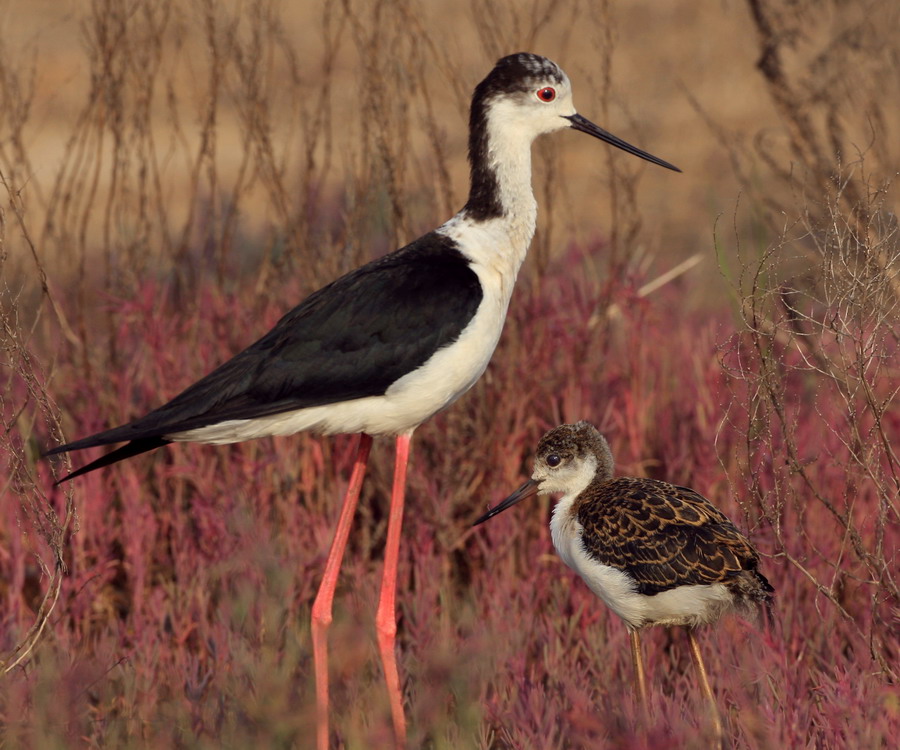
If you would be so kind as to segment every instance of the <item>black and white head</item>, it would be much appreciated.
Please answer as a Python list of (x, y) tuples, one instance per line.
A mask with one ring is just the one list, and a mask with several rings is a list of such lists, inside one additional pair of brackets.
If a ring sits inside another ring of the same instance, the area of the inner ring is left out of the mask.
[(577, 496), (594, 481), (603, 482), (611, 480), (613, 476), (614, 460), (607, 441), (595, 427), (585, 420), (574, 424), (564, 424), (549, 431), (540, 440), (535, 459), (532, 477), (511, 495), (477, 520), (474, 525), (478, 525), (515, 504), (531, 496), (558, 492), (570, 497)]
[(470, 147), (476, 150), (489, 132), (502, 134), (503, 139), (531, 141), (539, 135), (570, 126), (565, 118), (576, 114), (572, 99), (571, 83), (562, 69), (549, 59), (529, 53), (518, 53), (500, 59), (485, 79), (479, 83), (474, 92), (470, 119), (471, 137)]
[(584, 420), (573, 425), (565, 424), (553, 429), (544, 435), (538, 445), (532, 478), (539, 486), (539, 494), (562, 492), (579, 494), (592, 480), (607, 481), (613, 477), (614, 460), (607, 441), (593, 425)]
[(471, 134), (470, 151), (477, 152), (488, 132), (502, 133), (505, 138), (518, 138), (530, 141), (540, 135), (568, 127), (584, 132), (649, 161), (679, 172), (677, 167), (627, 143), (599, 127), (577, 113), (573, 101), (572, 87), (567, 75), (556, 63), (544, 57), (529, 53), (517, 53), (500, 59), (485, 79), (476, 87), (473, 97), (470, 121)]
[(570, 128), (586, 133), (648, 161), (676, 171), (680, 169), (622, 140), (599, 127), (577, 113), (573, 101), (572, 87), (568, 77), (558, 65), (545, 57), (528, 53), (517, 53), (500, 59), (485, 79), (478, 84), (473, 95), (470, 118), (469, 155), (472, 171), (472, 192), (467, 208), (472, 218), (481, 219), (503, 214), (496, 170), (499, 165), (514, 166), (519, 159), (528, 159), (530, 145), (538, 136), (565, 128)]

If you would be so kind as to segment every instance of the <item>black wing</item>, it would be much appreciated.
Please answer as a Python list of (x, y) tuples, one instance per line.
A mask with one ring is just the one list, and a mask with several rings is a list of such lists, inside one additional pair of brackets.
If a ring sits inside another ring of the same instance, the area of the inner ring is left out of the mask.
[(578, 511), (586, 550), (597, 561), (628, 573), (636, 582), (638, 593), (652, 595), (683, 585), (727, 583), (745, 571), (756, 571), (758, 555), (750, 543), (724, 514), (695, 491), (655, 480), (635, 478), (621, 478), (603, 484), (590, 494)]
[(124, 454), (101, 465), (164, 445), (166, 435), (219, 423), (226, 420), (254, 418), (357, 398), (382, 395), (394, 381), (425, 363), (436, 351), (454, 342), (475, 314), (482, 299), (481, 285), (469, 262), (450, 238), (433, 232), (399, 250), (367, 264), (314, 293), (287, 314), (265, 336), (159, 408), (127, 424), (54, 448), (47, 455), (133, 440), (134, 446), (125, 446), (100, 461), (120, 452)]

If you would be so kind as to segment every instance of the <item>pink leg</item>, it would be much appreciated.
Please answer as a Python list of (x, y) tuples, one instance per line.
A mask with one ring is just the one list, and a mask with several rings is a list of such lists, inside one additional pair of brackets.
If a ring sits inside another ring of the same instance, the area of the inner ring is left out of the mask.
[(400, 536), (402, 521), (407, 469), (412, 432), (397, 437), (395, 471), (388, 525), (383, 578), (376, 618), (377, 638), (389, 696), (397, 748), (405, 748), (406, 736), (406, 726), (400, 682), (395, 653), (396, 621), (396, 589)]
[(332, 621), (332, 604), (341, 563), (360, 492), (373, 437), (360, 433), (356, 460), (344, 499), (334, 538), (329, 552), (324, 575), (312, 608), (312, 637), (316, 684), (317, 728), (317, 750), (328, 750), (329, 742), (328, 712), (329, 708), (327, 642), (327, 632)]

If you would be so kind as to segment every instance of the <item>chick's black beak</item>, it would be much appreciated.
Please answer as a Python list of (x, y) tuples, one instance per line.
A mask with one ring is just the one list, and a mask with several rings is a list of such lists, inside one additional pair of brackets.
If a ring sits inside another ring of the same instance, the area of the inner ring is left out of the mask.
[(632, 145), (606, 131), (580, 115), (576, 114), (564, 117), (570, 121), (573, 129), (589, 134), (631, 154), (663, 167), (678, 172), (682, 172), (679, 168)]
[(531, 478), (509, 496), (474, 522), (472, 526), (476, 526), (484, 522), (515, 504), (527, 498), (538, 494), (539, 488), (539, 483)]

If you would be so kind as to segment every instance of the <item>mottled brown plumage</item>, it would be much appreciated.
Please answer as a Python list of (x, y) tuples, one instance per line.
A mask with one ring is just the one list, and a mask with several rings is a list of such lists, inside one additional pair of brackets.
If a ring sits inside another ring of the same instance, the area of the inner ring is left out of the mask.
[(750, 543), (725, 516), (706, 499), (691, 489), (651, 479), (621, 478), (591, 485), (579, 496), (574, 509), (582, 529), (582, 538), (586, 549), (592, 557), (602, 563), (624, 571), (634, 579), (637, 591), (642, 594), (653, 595), (681, 585), (723, 583), (731, 588), (738, 578), (754, 577), (764, 587), (757, 571), (758, 555)]
[[(574, 425), (562, 425), (547, 433), (539, 443), (535, 463), (535, 482), (542, 474), (561, 473), (585, 462), (595, 462), (588, 484), (571, 501), (567, 510), (570, 519), (559, 518), (560, 527), (577, 518), (577, 533), (584, 551), (591, 560), (623, 572), (629, 577), (634, 592), (649, 597), (684, 586), (724, 584), (732, 595), (732, 606), (751, 616), (758, 604), (770, 601), (772, 588), (758, 570), (759, 556), (749, 541), (719, 509), (694, 490), (654, 479), (626, 477), (613, 478), (614, 461), (606, 439), (590, 424), (582, 421)], [(730, 607), (717, 605), (703, 620), (708, 622)], [(653, 621), (635, 622), (626, 620), (632, 627), (640, 627)], [(549, 466), (549, 456), (557, 457), (558, 465)], [(687, 617), (685, 624), (698, 624)]]
[(716, 622), (723, 613), (734, 610), (753, 617), (760, 605), (769, 605), (773, 588), (758, 570), (759, 556), (750, 542), (718, 508), (694, 490), (647, 478), (613, 478), (614, 461), (606, 439), (590, 424), (583, 421), (573, 425), (562, 425), (546, 433), (538, 445), (532, 478), (475, 523), (481, 523), (527, 497), (538, 494), (563, 493), (554, 508), (551, 524), (553, 543), (561, 557), (628, 626), (640, 700), (646, 702), (646, 690), (640, 653), (640, 629), (652, 625), (686, 625), (692, 653), (699, 670), (702, 688), (710, 703), (717, 735), (721, 736), (722, 727), (693, 630), (699, 624)]
[(477, 524), (530, 495), (553, 492), (563, 493), (554, 510), (551, 526), (554, 545), (565, 562), (583, 577), (590, 587), (633, 629), (655, 624), (693, 626), (718, 619), (724, 612), (736, 609), (749, 616), (771, 598), (772, 587), (758, 570), (759, 556), (749, 541), (720, 510), (694, 490), (647, 478), (613, 478), (614, 461), (606, 439), (590, 424), (582, 421), (574, 425), (562, 425), (545, 434), (538, 446), (533, 477), (515, 493), (480, 519)]

